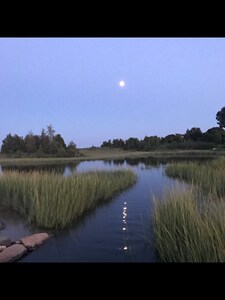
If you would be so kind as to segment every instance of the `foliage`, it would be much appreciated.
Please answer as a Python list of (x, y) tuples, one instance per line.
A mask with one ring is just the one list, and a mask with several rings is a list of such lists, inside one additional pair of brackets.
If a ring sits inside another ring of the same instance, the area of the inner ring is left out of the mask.
[(185, 139), (190, 140), (197, 141), (201, 140), (203, 134), (202, 133), (201, 129), (197, 127), (192, 127), (194, 128), (189, 129), (191, 130), (187, 129), (185, 134), (184, 137)]
[(22, 137), (19, 137), (16, 133), (13, 137), (10, 132), (10, 134), (8, 134), (4, 140), (3, 139), (1, 150), (2, 153), (10, 154), (15, 153), (18, 151), (24, 151), (24, 141)]
[(217, 112), (216, 117), (217, 122), (218, 120), (217, 124), (221, 127), (219, 128), (225, 128), (225, 107), (221, 108), (221, 110)]
[(203, 138), (204, 141), (211, 142), (218, 144), (225, 144), (225, 130), (221, 128), (217, 127), (213, 127), (209, 129), (204, 133)]
[(126, 150), (142, 150), (147, 151), (163, 149), (211, 149), (216, 147), (219, 145), (225, 145), (225, 131), (223, 127), (225, 128), (225, 106), (217, 113), (216, 118), (220, 127), (215, 127), (208, 129), (204, 134), (199, 127), (192, 127), (191, 129), (187, 129), (183, 135), (182, 133), (170, 134), (164, 137), (152, 136), (145, 136), (143, 140), (137, 139), (139, 138), (131, 137), (126, 140), (118, 139), (109, 140), (102, 143), (101, 148), (120, 148)]
[(76, 147), (76, 145), (72, 140), (68, 145), (67, 150), (68, 156), (71, 157), (79, 156), (79, 152)]
[(1, 153), (4, 154), (18, 156), (22, 156), (26, 155), (34, 157), (72, 157), (79, 156), (80, 154), (74, 142), (70, 142), (67, 147), (64, 140), (60, 134), (55, 135), (55, 131), (52, 125), (47, 126), (47, 132), (43, 128), (40, 135), (34, 135), (31, 130), (24, 138), (17, 135), (12, 136), (11, 134), (8, 134), (2, 142)]

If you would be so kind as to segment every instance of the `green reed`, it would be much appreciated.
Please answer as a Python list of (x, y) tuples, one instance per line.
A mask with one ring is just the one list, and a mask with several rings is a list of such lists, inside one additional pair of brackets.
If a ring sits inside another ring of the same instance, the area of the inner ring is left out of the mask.
[(221, 196), (225, 196), (225, 157), (220, 157), (220, 158), (202, 163), (198, 162), (175, 163), (170, 165), (166, 168), (166, 174), (169, 176), (182, 179), (190, 183), (196, 184), (203, 191), (209, 194), (215, 195), (219, 197)]
[(176, 163), (168, 167), (166, 171), (168, 175), (180, 178), (191, 183), (186, 189), (182, 190), (175, 189), (166, 193), (163, 201), (155, 201), (153, 220), (155, 236), (155, 244), (161, 261), (170, 262), (225, 262), (225, 192), (224, 187), (225, 181), (225, 158), (220, 158), (214, 161), (210, 161), (205, 164), (193, 163)]
[(51, 228), (62, 228), (68, 225), (74, 220), (82, 215), (86, 211), (96, 206), (96, 204), (107, 201), (116, 195), (124, 189), (135, 183), (136, 179), (136, 175), (130, 170), (120, 170), (108, 172), (104, 171), (99, 171), (76, 174), (72, 176), (64, 177), (56, 173), (40, 172), (35, 171), (26, 173), (26, 172), (9, 171), (0, 176), (0, 208), (8, 208), (17, 211), (27, 218), (28, 223), (34, 223), (40, 227)]

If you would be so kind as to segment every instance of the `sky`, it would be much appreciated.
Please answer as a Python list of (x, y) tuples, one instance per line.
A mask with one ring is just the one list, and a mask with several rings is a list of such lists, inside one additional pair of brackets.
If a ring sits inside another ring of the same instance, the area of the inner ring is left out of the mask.
[[(225, 104), (225, 38), (0, 38), (0, 143), (10, 133), (24, 137), (30, 130), (35, 134), (40, 134), (42, 128), (46, 129), (47, 125), (52, 124), (57, 133), (61, 134), (67, 144), (73, 139), (78, 148), (100, 146), (104, 140), (118, 138), (127, 139), (132, 136), (142, 139), (146, 136), (157, 135), (161, 137), (174, 133), (184, 133), (193, 127), (200, 127), (203, 132), (212, 127), (217, 126), (216, 119), (216, 114)], [(122, 79), (125, 83), (124, 88), (118, 84)]]

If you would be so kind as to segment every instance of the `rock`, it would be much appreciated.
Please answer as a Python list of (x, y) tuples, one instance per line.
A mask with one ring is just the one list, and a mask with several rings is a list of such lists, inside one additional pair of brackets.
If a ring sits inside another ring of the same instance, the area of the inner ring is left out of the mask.
[(0, 246), (6, 246), (7, 247), (11, 245), (11, 240), (8, 238), (4, 237), (0, 237)]
[(36, 248), (36, 247), (40, 246), (43, 242), (49, 238), (49, 235), (46, 233), (39, 233), (37, 234), (32, 235), (21, 239), (22, 244), (29, 250), (35, 250)]
[(0, 246), (0, 252), (2, 252), (6, 247), (7, 246)]
[(9, 247), (8, 247), (0, 253), (0, 262), (12, 262), (19, 259), (20, 258), (25, 254), (27, 253), (27, 250), (23, 245), (15, 244)]

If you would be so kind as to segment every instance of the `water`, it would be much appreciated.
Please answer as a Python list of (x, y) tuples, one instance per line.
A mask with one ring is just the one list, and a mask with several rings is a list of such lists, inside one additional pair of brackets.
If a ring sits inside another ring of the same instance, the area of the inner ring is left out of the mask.
[[(58, 166), (59, 172), (65, 176), (78, 172), (84, 172), (92, 170), (106, 170), (125, 169), (130, 168), (137, 174), (138, 178), (137, 182), (134, 186), (123, 192), (109, 203), (99, 206), (68, 228), (63, 230), (53, 232), (54, 236), (47, 241), (43, 246), (21, 259), (20, 262), (157, 262), (158, 260), (153, 244), (154, 242), (154, 237), (151, 225), (151, 217), (153, 201), (153, 195), (157, 198), (162, 198), (165, 188), (182, 185), (178, 181), (167, 177), (165, 174), (165, 164), (147, 159), (131, 160), (91, 161), (85, 161), (75, 165)], [(36, 232), (41, 232), (38, 228), (31, 227), (26, 224), (26, 220), (14, 213), (5, 212), (0, 214), (0, 220), (7, 224), (6, 230), (0, 231), (0, 236), (6, 236), (14, 240)], [(55, 170), (57, 166), (44, 166), (50, 170)], [(2, 166), (1, 169), (3, 173), (7, 168)]]

